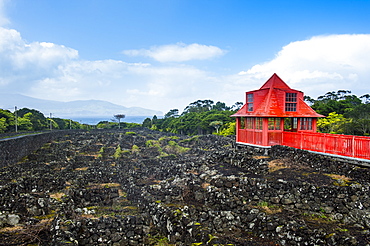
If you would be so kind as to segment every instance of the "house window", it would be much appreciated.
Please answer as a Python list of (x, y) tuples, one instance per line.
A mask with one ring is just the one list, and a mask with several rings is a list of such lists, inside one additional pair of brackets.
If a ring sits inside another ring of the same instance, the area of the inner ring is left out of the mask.
[(247, 94), (247, 103), (248, 111), (253, 111), (253, 109), (254, 95), (252, 94)]
[(285, 107), (285, 111), (290, 112), (295, 112), (296, 110), (296, 103), (286, 103)]
[(268, 118), (268, 130), (280, 130), (281, 120), (280, 118)]
[(287, 131), (291, 131), (295, 132), (297, 131), (298, 119), (299, 118), (285, 118), (284, 121), (284, 130)]
[(246, 118), (245, 117), (241, 117), (240, 120), (240, 129), (245, 129), (245, 120)]
[(254, 129), (254, 123), (253, 125), (254, 121), (254, 118), (246, 118), (246, 129)]
[(262, 126), (263, 122), (262, 124), (263, 121), (262, 118), (256, 118), (256, 125), (255, 129), (260, 130), (264, 129), (263, 128)]
[(297, 93), (286, 93), (286, 100), (285, 107), (285, 111), (289, 112), (293, 112), (297, 111)]
[(312, 118), (301, 118), (300, 121), (300, 130), (312, 130)]

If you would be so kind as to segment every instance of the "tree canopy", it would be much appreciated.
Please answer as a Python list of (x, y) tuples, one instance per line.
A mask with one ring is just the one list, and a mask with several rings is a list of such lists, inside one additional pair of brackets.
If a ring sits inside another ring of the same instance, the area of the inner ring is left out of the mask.
[(333, 133), (339, 133), (355, 135), (369, 135), (370, 131), (370, 94), (365, 94), (359, 97), (350, 93), (352, 92), (348, 90), (339, 90), (336, 92), (329, 92), (324, 95), (320, 96), (315, 100), (309, 97), (305, 98), (305, 100), (310, 102), (313, 109), (317, 112), (328, 117), (318, 120), (318, 129), (320, 132)]
[(223, 129), (229, 128), (231, 123), (235, 121), (235, 119), (230, 117), (230, 115), (236, 112), (224, 103), (220, 102), (214, 103), (214, 101), (206, 99), (207, 100), (198, 100), (189, 104), (183, 111), (184, 112), (180, 115), (178, 109), (172, 109), (167, 113), (165, 114), (163, 119), (158, 119), (156, 116), (152, 119), (148, 118), (143, 121), (143, 126), (153, 129), (163, 131), (181, 134), (193, 135), (200, 134), (207, 134), (216, 133), (223, 134), (233, 132), (235, 135), (235, 131), (223, 131)]

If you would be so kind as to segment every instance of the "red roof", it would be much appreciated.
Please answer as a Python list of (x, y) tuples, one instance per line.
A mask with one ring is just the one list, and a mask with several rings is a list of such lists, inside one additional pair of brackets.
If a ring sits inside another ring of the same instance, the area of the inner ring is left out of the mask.
[[(244, 116), (249, 117), (315, 117), (325, 117), (317, 113), (308, 105), (304, 102), (303, 97), (303, 92), (297, 90), (291, 89), (275, 72), (259, 90), (251, 91), (245, 93), (248, 94), (253, 94), (253, 102), (248, 102), (236, 113), (231, 116), (238, 117)], [(295, 102), (286, 102), (286, 93), (292, 93), (296, 95), (296, 99)], [(286, 103), (293, 103), (296, 107), (296, 111), (286, 111)], [(248, 111), (248, 103), (253, 103), (253, 111)]]

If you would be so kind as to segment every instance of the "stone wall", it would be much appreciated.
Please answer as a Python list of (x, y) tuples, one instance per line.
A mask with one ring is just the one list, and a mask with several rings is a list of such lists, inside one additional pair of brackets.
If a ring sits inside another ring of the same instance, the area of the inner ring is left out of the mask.
[[(0, 174), (0, 227), (22, 225), (36, 235), (27, 241), (44, 245), (157, 245), (161, 242), (177, 245), (370, 245), (370, 192), (369, 169), (304, 151), (278, 146), (273, 147), (267, 157), (264, 149), (246, 147), (235, 149), (234, 139), (211, 135), (191, 137), (160, 133), (143, 128), (134, 130), (77, 132), (72, 135), (63, 134), (19, 163), (2, 168)], [(13, 239), (22, 232), (15, 234), (0, 234), (2, 241)], [(115, 156), (119, 146), (122, 152), (119, 157)], [(43, 229), (31, 229), (40, 227), (45, 222)]]
[(37, 133), (16, 137), (12, 137), (8, 139), (0, 139), (0, 167), (2, 167), (14, 163), (18, 161), (25, 156), (40, 148), (46, 143), (57, 137), (70, 133), (68, 130), (61, 130), (57, 131)]

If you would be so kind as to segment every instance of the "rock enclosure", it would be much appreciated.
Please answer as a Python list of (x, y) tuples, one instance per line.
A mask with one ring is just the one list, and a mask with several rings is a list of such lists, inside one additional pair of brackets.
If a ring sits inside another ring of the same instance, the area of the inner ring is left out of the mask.
[(8, 159), (2, 162), (0, 174), (0, 245), (221, 245), (370, 245), (370, 170), (366, 168), (304, 151), (280, 146), (271, 147), (267, 156), (264, 149), (235, 145), (234, 138), (211, 135), (191, 137), (152, 131), (142, 127), (128, 130), (102, 130), (55, 133), (53, 137), (43, 137), (44, 145), (17, 162)]

